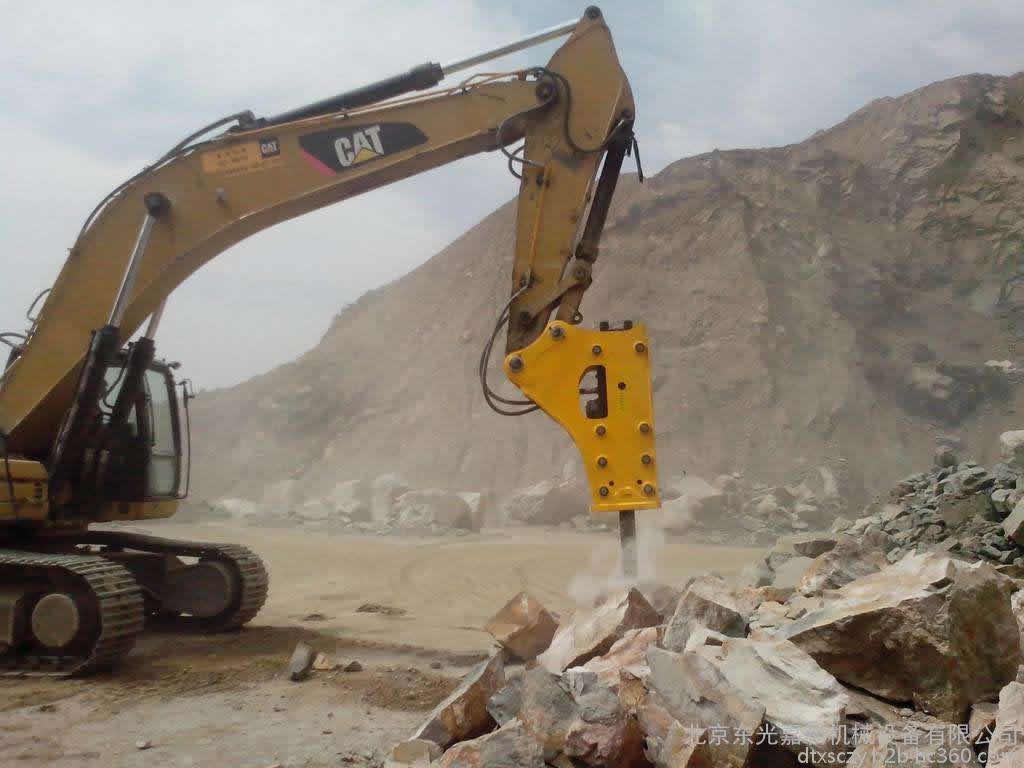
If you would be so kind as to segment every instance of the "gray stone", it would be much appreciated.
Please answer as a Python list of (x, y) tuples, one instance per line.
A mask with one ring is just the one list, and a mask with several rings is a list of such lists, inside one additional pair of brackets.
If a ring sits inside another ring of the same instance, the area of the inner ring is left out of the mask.
[(934, 457), (934, 463), (936, 467), (942, 468), (955, 466), (958, 462), (957, 457), (953, 449), (948, 446), (940, 446), (935, 450)]
[(860, 537), (842, 535), (833, 549), (815, 559), (804, 572), (797, 586), (797, 590), (803, 595), (815, 595), (829, 589), (837, 589), (859, 578), (875, 572), (889, 564), (884, 554), (888, 546), (889, 537), (882, 533), (870, 535), (866, 533)]
[(999, 440), (1002, 458), (1004, 463), (1018, 473), (1024, 473), (1024, 430), (1018, 430), (1016, 431), (1008, 431), (1001, 434)]
[(575, 516), (590, 512), (586, 493), (574, 484), (543, 481), (509, 496), (502, 505), (503, 517), (507, 521), (533, 525), (558, 525), (565, 522), (571, 522)]
[(288, 665), (288, 669), (289, 679), (294, 682), (304, 680), (309, 674), (312, 669), (316, 656), (316, 654), (312, 647), (303, 642), (298, 642), (294, 650)]
[(955, 527), (976, 518), (987, 520), (998, 520), (988, 494), (982, 493), (974, 493), (963, 498), (952, 498), (942, 499), (939, 503), (937, 511), (946, 525), (950, 527)]
[(500, 689), (489, 698), (487, 704), (487, 711), (499, 726), (503, 725), (518, 717), (522, 705), (523, 685), (523, 677), (519, 676), (509, 680), (505, 686)]
[(1016, 505), (1011, 513), (1002, 523), (1002, 528), (1007, 538), (1018, 544), (1024, 545), (1024, 499)]
[(807, 570), (815, 562), (813, 559), (801, 556), (797, 556), (788, 560), (775, 569), (772, 586), (779, 589), (796, 589), (801, 582)]
[(371, 488), (371, 518), (373, 522), (380, 524), (390, 522), (394, 509), (394, 504), (398, 497), (410, 490), (409, 486), (402, 478), (395, 474), (386, 474), (377, 477), (373, 482)]
[(426, 489), (409, 491), (397, 497), (393, 506), (393, 519), (400, 528), (422, 528), (434, 525), (444, 528), (453, 528), (473, 531), (474, 522), (469, 505), (457, 494), (437, 489)]

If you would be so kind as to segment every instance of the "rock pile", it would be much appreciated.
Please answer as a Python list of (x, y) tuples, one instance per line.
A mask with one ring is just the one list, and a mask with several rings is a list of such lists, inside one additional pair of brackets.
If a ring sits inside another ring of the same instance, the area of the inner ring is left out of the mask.
[[(811, 589), (732, 585), (712, 574), (692, 580), (671, 604), (659, 611), (645, 596), (648, 588), (617, 591), (563, 619), (554, 631), (550, 614), (528, 594), (515, 597), (488, 626), (500, 645), (428, 719), (409, 742), (394, 749), (389, 766), (428, 765), (444, 768), (578, 766), (613, 768), (742, 768), (851, 765), (860, 767), (962, 765), (1019, 768), (1024, 750), (1024, 683), (1015, 681), (1022, 662), (1019, 583), (987, 562), (968, 562), (946, 552), (909, 553), (890, 564), (881, 542), (866, 547), (856, 567), (828, 558), (841, 544), (835, 538), (804, 536), (789, 542), (794, 557), (810, 561), (808, 583), (844, 584)], [(523, 665), (511, 664), (512, 657), (531, 658), (548, 641), (548, 649)], [(420, 763), (401, 759), (414, 751)]]
[(478, 492), (453, 492), (436, 489), (414, 489), (396, 474), (384, 474), (370, 481), (352, 480), (336, 484), (331, 492), (323, 496), (301, 499), (299, 488), (289, 480), (279, 483), (267, 490), (261, 503), (243, 499), (227, 498), (211, 503), (200, 503), (183, 517), (203, 520), (227, 519), (251, 525), (301, 526), (313, 530), (383, 534), (409, 532), (424, 533), (467, 532), (480, 530), (491, 513), (490, 494)]
[(693, 539), (715, 543), (763, 545), (772, 543), (779, 534), (806, 531), (830, 525), (843, 509), (835, 474), (825, 465), (804, 473), (789, 484), (771, 486), (747, 482), (741, 473), (722, 475), (710, 483), (699, 477), (685, 476), (665, 483), (662, 514), (663, 525), (667, 531), (684, 534)]

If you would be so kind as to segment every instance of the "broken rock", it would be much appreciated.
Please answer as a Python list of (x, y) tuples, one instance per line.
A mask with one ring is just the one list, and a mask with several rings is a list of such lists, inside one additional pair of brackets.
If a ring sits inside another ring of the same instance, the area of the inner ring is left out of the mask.
[(446, 751), (439, 761), (440, 768), (545, 768), (543, 749), (519, 721), (512, 721), (497, 730), (475, 739), (457, 744)]
[(691, 726), (684, 726), (677, 722), (672, 722), (664, 741), (660, 742), (655, 755), (648, 753), (648, 757), (657, 768), (714, 768), (708, 744), (708, 729)]
[(879, 533), (880, 538), (860, 537), (845, 535), (841, 536), (833, 549), (817, 557), (804, 573), (797, 586), (797, 591), (806, 596), (818, 595), (829, 589), (837, 589), (859, 578), (876, 572), (889, 565), (886, 555), (886, 547), (883, 542), (888, 540), (887, 535)]
[(389, 758), (384, 764), (384, 768), (429, 768), (433, 761), (441, 757), (442, 751), (437, 744), (431, 741), (420, 739), (414, 739), (397, 744), (392, 748)]
[(642, 629), (629, 631), (602, 656), (593, 658), (582, 667), (596, 674), (599, 680), (613, 690), (617, 690), (622, 680), (622, 673), (625, 672), (635, 678), (643, 679), (649, 671), (646, 661), (646, 654), (649, 647), (656, 644), (658, 639), (658, 630), (655, 626)]
[(757, 640), (730, 638), (720, 647), (706, 645), (681, 654), (654, 648), (647, 653), (651, 671), (649, 686), (664, 700), (667, 711), (681, 723), (730, 730), (729, 744), (708, 744), (716, 765), (744, 766), (754, 744), (735, 738), (735, 734), (755, 735), (765, 725), (784, 735), (795, 755), (808, 746), (835, 759), (843, 750), (836, 742), (850, 701), (842, 686), (809, 656), (786, 640)]
[(485, 626), (486, 631), (491, 634), (498, 643), (515, 658), (525, 661), (531, 661), (548, 648), (557, 628), (557, 623), (553, 616), (535, 599), (523, 591), (511, 599)]
[(498, 652), (474, 668), (452, 694), (438, 705), (426, 721), (411, 738), (429, 740), (445, 748), (453, 743), (478, 736), (491, 728), (493, 721), (487, 710), (487, 704), (492, 695), (505, 685), (503, 652)]
[(548, 649), (537, 658), (538, 662), (551, 672), (559, 673), (573, 666), (580, 666), (595, 657), (605, 653), (630, 630), (656, 626), (660, 623), (661, 619), (658, 613), (636, 588), (610, 594), (605, 600), (593, 609), (581, 609), (566, 623), (559, 627)]
[(741, 609), (729, 585), (718, 576), (703, 576), (692, 583), (684, 592), (666, 629), (662, 647), (679, 652), (685, 648), (690, 635), (696, 627), (702, 626), (725, 635), (742, 637), (746, 630), (748, 615)]
[(299, 642), (296, 646), (290, 659), (288, 666), (289, 679), (294, 682), (300, 681), (306, 678), (313, 667), (316, 655), (313, 649), (307, 644), (303, 642)]
[(1024, 430), (1018, 430), (1014, 431), (1008, 431), (1001, 434), (999, 440), (1003, 462), (1019, 473), (1024, 473)]
[(1024, 500), (1020, 500), (1014, 507), (1010, 514), (1002, 523), (1003, 530), (1007, 538), (1018, 544), (1024, 545)]
[(1001, 687), (1014, 678), (1021, 659), (1020, 637), (1010, 601), (1015, 582), (983, 563), (966, 564), (935, 553), (908, 556), (893, 566), (845, 585), (831, 601), (781, 630), (781, 635), (789, 638), (840, 680), (892, 701), (913, 701), (919, 708), (951, 722), (964, 722), (972, 703), (994, 697)]
[(1010, 682), (1000, 693), (996, 726), (991, 738), (987, 765), (991, 768), (1018, 768), (1024, 764), (1024, 683)]
[(821, 532), (799, 534), (792, 537), (792, 547), (800, 555), (811, 558), (815, 558), (831, 550), (836, 546), (837, 538), (833, 534)]

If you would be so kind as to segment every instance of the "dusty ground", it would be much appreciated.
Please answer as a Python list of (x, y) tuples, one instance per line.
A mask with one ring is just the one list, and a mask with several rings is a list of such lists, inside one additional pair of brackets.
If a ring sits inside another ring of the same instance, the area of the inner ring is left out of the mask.
[[(614, 535), (526, 530), (491, 532), (459, 538), (374, 538), (207, 526), (164, 525), (153, 530), (167, 535), (242, 542), (262, 553), (272, 571), (271, 596), (263, 613), (243, 632), (211, 637), (166, 633), (145, 636), (117, 674), (70, 681), (0, 680), (0, 764), (29, 768), (48, 766), (228, 766), (235, 767), (364, 765), (412, 730), (430, 707), (448, 693), (468, 667), (487, 652), (491, 641), (479, 628), (511, 595), (526, 588), (555, 610), (564, 611), (606, 585), (617, 567)], [(728, 574), (752, 560), (753, 551), (648, 540), (645, 567), (667, 583), (679, 583), (688, 575), (714, 568)], [(320, 672), (301, 684), (288, 682), (282, 670), (299, 638), (343, 661), (360, 660), (360, 672)], [(151, 749), (137, 750), (138, 741), (151, 741)]]

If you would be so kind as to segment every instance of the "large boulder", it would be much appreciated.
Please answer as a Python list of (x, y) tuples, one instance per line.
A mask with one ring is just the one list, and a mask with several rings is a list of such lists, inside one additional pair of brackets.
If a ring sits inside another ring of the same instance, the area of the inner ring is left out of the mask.
[(435, 489), (407, 491), (395, 500), (393, 510), (394, 520), (401, 528), (421, 528), (435, 526), (454, 529), (473, 530), (474, 522), (469, 505), (457, 494)]
[(337, 483), (327, 497), (328, 501), (338, 514), (357, 522), (369, 522), (371, 517), (372, 487), (364, 480), (359, 479)]
[(479, 530), (486, 526), (503, 522), (496, 519), (497, 515), (491, 492), (483, 492), (458, 492), (459, 497), (466, 502), (470, 509), (473, 530)]
[(544, 481), (508, 496), (502, 506), (504, 520), (531, 525), (557, 525), (571, 521), (575, 516), (589, 513), (589, 501), (585, 492), (575, 484)]
[(538, 666), (524, 672), (518, 719), (541, 747), (545, 758), (551, 762), (561, 757), (598, 768), (610, 765), (620, 765), (625, 752), (631, 748), (629, 721), (615, 692), (601, 682), (597, 674), (584, 668), (573, 668), (563, 676), (555, 675)]
[(967, 564), (933, 553), (908, 556), (894, 565), (843, 586), (835, 599), (825, 602), (823, 607), (786, 626), (781, 632), (841, 681), (894, 701), (913, 701), (918, 708), (952, 722), (964, 722), (972, 703), (993, 696), (1014, 676), (1021, 659), (1020, 637), (1011, 605), (1014, 582), (983, 563)]
[(748, 612), (742, 610), (730, 586), (720, 577), (709, 575), (698, 578), (692, 582), (679, 600), (674, 613), (668, 623), (662, 645), (669, 650), (680, 652), (684, 649), (691, 634), (696, 627), (701, 626), (729, 636), (743, 637), (747, 624)]
[(709, 747), (715, 766), (739, 767), (757, 764), (752, 753), (758, 733), (768, 728), (781, 734), (794, 755), (810, 747), (834, 760), (844, 749), (836, 741), (850, 701), (842, 686), (810, 657), (791, 643), (777, 640), (759, 641), (731, 638), (719, 646), (704, 645), (680, 654), (652, 647), (647, 654), (650, 667), (649, 686), (660, 698), (668, 712), (680, 723), (726, 731), (724, 740), (711, 740)]
[(474, 668), (451, 695), (439, 704), (411, 738), (431, 741), (444, 748), (456, 742), (471, 739), (490, 730), (495, 723), (487, 709), (488, 701), (497, 691), (505, 686), (504, 658), (502, 652), (498, 652)]
[(595, 657), (603, 655), (630, 630), (656, 626), (661, 622), (660, 615), (636, 588), (612, 593), (594, 608), (578, 610), (567, 622), (560, 626), (547, 650), (537, 658), (539, 663), (551, 672), (559, 673), (573, 666), (580, 666)]
[(687, 475), (670, 481), (666, 489), (667, 497), (662, 506), (660, 514), (663, 527), (668, 530), (681, 533), (686, 532), (694, 525), (698, 516), (705, 522), (706, 513), (703, 503), (706, 499), (711, 500), (707, 503), (712, 506), (725, 495), (720, 489), (699, 477)]
[(402, 495), (411, 489), (408, 485), (399, 475), (388, 473), (375, 478), (371, 487), (371, 499), (370, 504), (372, 521), (379, 524), (388, 523), (393, 516), (395, 501)]
[(549, 647), (557, 629), (557, 621), (537, 600), (523, 591), (514, 597), (486, 624), (485, 629), (512, 657), (525, 661), (532, 660)]
[(1008, 431), (1001, 434), (999, 440), (1003, 462), (1018, 473), (1024, 473), (1024, 430), (1017, 430), (1013, 431)]

